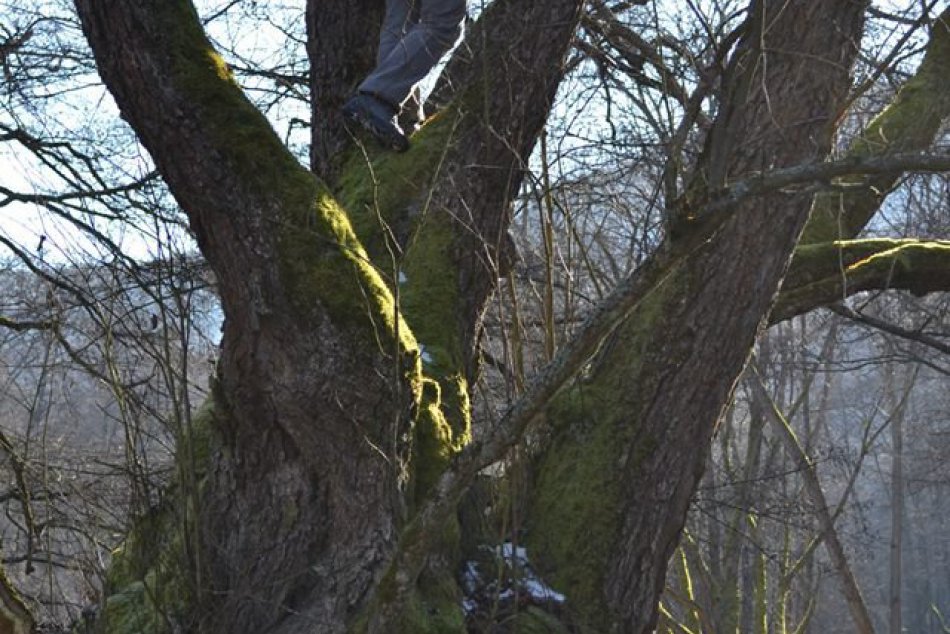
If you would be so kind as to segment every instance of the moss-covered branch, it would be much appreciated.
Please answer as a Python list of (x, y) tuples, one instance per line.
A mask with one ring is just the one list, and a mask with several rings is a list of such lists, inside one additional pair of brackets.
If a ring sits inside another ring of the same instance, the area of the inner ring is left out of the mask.
[[(944, 121), (950, 114), (950, 82), (946, 81), (950, 73), (950, 9), (946, 9), (934, 24), (925, 57), (914, 76), (902, 86), (893, 103), (880, 113), (852, 143), (847, 152), (848, 158), (863, 158), (895, 153), (925, 150), (931, 146)], [(846, 194), (827, 194), (819, 196), (801, 240), (802, 245), (855, 237), (876, 212), (884, 198), (898, 182), (902, 174), (899, 169), (889, 173), (878, 174), (867, 180), (851, 177), (842, 179), (841, 184), (856, 186)]]
[(839, 241), (798, 247), (777, 304), (771, 315), (771, 322), (775, 323), (818, 307), (839, 301), (858, 292), (876, 290), (905, 290), (920, 294), (939, 291), (950, 291), (950, 241), (869, 239), (849, 241)]

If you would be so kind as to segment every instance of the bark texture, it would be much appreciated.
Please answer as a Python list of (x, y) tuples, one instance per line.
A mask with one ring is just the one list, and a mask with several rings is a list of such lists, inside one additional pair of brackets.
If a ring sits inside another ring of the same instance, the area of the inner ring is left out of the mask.
[(0, 632), (12, 634), (27, 634), (33, 631), (34, 623), (32, 616), (19, 594), (10, 582), (4, 571), (0, 568)]
[(584, 3), (580, 0), (552, 0), (544, 3), (504, 0), (492, 3), (469, 30), (464, 43), (446, 69), (444, 82), (456, 87), (456, 95), (450, 108), (461, 120), (442, 159), (445, 167), (432, 182), (430, 208), (451, 219), (453, 270), (457, 271), (458, 312), (455, 316), (464, 376), (470, 382), (477, 374), (477, 344), (485, 302), (513, 256), (507, 234), (511, 201), (519, 188), (527, 171), (527, 162), (546, 121), (564, 70), (563, 62), (573, 40)]
[(346, 99), (354, 93), (358, 85), (375, 66), (380, 28), (385, 9), (385, 0), (308, 0), (306, 11), (307, 35), (307, 52), (310, 63), (311, 119), (311, 169), (332, 186), (336, 182), (342, 158), (350, 144), (350, 137), (344, 126), (341, 109)]
[[(892, 103), (879, 114), (851, 144), (846, 154), (851, 157), (871, 157), (906, 151), (921, 151), (931, 147), (943, 123), (950, 114), (950, 84), (946, 81), (947, 71), (950, 66), (950, 9), (946, 9), (934, 23), (924, 59), (912, 78), (901, 87)], [(802, 243), (806, 244), (852, 238), (861, 232), (879, 208), (882, 201), (897, 185), (902, 177), (901, 171), (866, 178), (856, 177), (842, 179), (843, 184), (851, 185), (854, 190), (844, 195), (827, 194), (819, 197), (802, 237)]]
[[(236, 86), (227, 67), (210, 46), (189, 1), (76, 2), (102, 76), (188, 216), (200, 246), (218, 278), (225, 318), (208, 470), (202, 483), (197, 541), (185, 548), (196, 595), (181, 598), (201, 621), (182, 624), (212, 632), (337, 632), (364, 622), (359, 617), (374, 598), (413, 500), (412, 491), (430, 457), (439, 471), (448, 457), (439, 422), (419, 441), (416, 421), (440, 418), (440, 386), (421, 375), (420, 351), (389, 289), (328, 189), (296, 162)], [(558, 61), (567, 52), (579, 15), (581, 0), (560, 0), (542, 5), (516, 0), (500, 0), (484, 16), (481, 45), (467, 63), (486, 74), (427, 134), (442, 145), (441, 151), (420, 141), (414, 151), (443, 160), (421, 162), (420, 179), (430, 182), (431, 213), (416, 214), (407, 237), (405, 259), (421, 275), (405, 294), (407, 314), (436, 313), (419, 327), (434, 351), (454, 336), (464, 341), (431, 362), (439, 379), (454, 372), (455, 410), (467, 416), (466, 377), (474, 372), (474, 325), (497, 274), (495, 251), (507, 226), (507, 202), (520, 183), (522, 163), (540, 132), (562, 72), (559, 63), (547, 64), (541, 73), (530, 64), (538, 55)], [(339, 100), (370, 63), (361, 57), (324, 59), (332, 37), (347, 46), (373, 39), (345, 20), (361, 6), (310, 6), (309, 21), (312, 56), (322, 60), (313, 78), (315, 89)], [(448, 271), (452, 284), (449, 300), (426, 303), (424, 268)], [(316, 169), (333, 156), (343, 139), (332, 122), (315, 126), (326, 145), (314, 151)], [(399, 604), (376, 627), (403, 623)], [(426, 327), (448, 315), (448, 335)], [(461, 257), (459, 246), (476, 244), (481, 251)], [(509, 76), (486, 70), (508, 68)]]
[[(580, 620), (600, 631), (649, 632), (654, 627), (656, 601), (693, 492), (700, 477), (712, 432), (766, 317), (811, 206), (809, 195), (773, 193), (753, 203), (740, 204), (713, 235), (692, 251), (611, 338), (586, 378), (548, 411), (552, 440), (538, 461), (536, 490), (529, 492), (530, 543), (546, 561), (558, 589), (579, 600)], [(849, 87), (849, 72), (862, 32), (864, 3), (828, 1), (814, 2), (753, 2), (747, 32), (731, 64), (721, 108), (702, 160), (694, 205), (709, 191), (751, 172), (820, 159), (828, 153), (832, 132)], [(588, 483), (581, 490), (574, 483), (575, 479)]]
[(291, 157), (258, 111), (249, 104), (206, 39), (190, 2), (180, 1), (76, 2), (103, 78), (188, 216), (199, 243), (217, 277), (225, 316), (215, 420), (220, 443), (213, 454), (202, 501), (200, 568), (210, 585), (201, 613), (208, 632), (341, 631), (361, 606), (392, 549), (404, 510), (399, 489), (405, 485), (414, 342), (399, 338), (392, 298), (363, 255), (346, 219), (322, 185)]
[[(478, 339), (485, 303), (510, 255), (506, 240), (510, 204), (554, 100), (584, 0), (494, 0), (449, 64), (440, 85), (451, 100), (414, 138), (410, 152), (395, 156), (352, 144), (338, 117), (340, 105), (373, 64), (383, 0), (308, 2), (308, 49), (314, 105), (312, 168), (323, 181), (298, 164), (243, 95), (205, 37), (188, 0), (75, 0), (103, 78), (191, 221), (200, 246), (217, 276), (226, 319), (200, 501), (186, 510), (197, 519), (197, 538), (176, 546), (193, 577), (182, 629), (241, 633), (462, 631), (452, 562), (454, 504), (488, 457), (498, 458), (525, 430), (498, 433), (452, 462), (470, 439), (468, 393), (478, 369)], [(716, 191), (755, 172), (824, 159), (846, 95), (867, 3), (854, 0), (756, 0), (751, 6), (746, 33), (731, 62), (719, 111), (683, 210), (682, 232), (629, 282), (639, 293), (618, 312), (627, 314), (574, 384), (563, 390), (565, 370), (544, 401), (523, 407), (545, 419), (530, 492), (528, 542), (543, 576), (569, 597), (563, 625), (599, 632), (648, 632), (653, 627), (658, 596), (718, 419), (770, 309), (813, 201), (809, 194), (774, 192), (702, 215)], [(826, 267), (846, 249), (817, 253), (797, 267), (782, 305), (789, 315), (839, 292), (840, 271)], [(854, 272), (882, 281), (880, 243), (854, 255)], [(946, 270), (944, 242), (913, 261), (931, 258)], [(603, 341), (603, 332), (588, 337), (588, 349)]]

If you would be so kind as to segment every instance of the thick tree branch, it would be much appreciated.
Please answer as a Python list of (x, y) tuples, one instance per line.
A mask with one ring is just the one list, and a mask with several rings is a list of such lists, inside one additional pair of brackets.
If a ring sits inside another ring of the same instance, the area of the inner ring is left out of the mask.
[[(507, 231), (510, 220), (510, 205), (528, 169), (528, 161), (547, 118), (565, 71), (564, 61), (574, 39), (584, 4), (583, 0), (551, 0), (542, 3), (525, 0), (499, 0), (491, 4), (468, 30), (464, 41), (446, 67), (440, 82), (453, 87), (453, 109), (462, 118), (454, 130), (453, 142), (444, 156), (445, 166), (458, 166), (442, 171), (432, 184), (435, 195), (429, 203), (434, 215), (451, 220), (452, 244), (445, 246), (453, 252), (447, 266), (455, 274), (458, 304), (455, 314), (442, 317), (456, 323), (465, 378), (471, 382), (477, 374), (477, 342), (485, 303), (512, 256)], [(438, 220), (431, 229), (440, 232)]]
[[(697, 215), (703, 217), (720, 212), (752, 197), (782, 190), (789, 194), (795, 193), (798, 185), (835, 186), (830, 184), (832, 179), (848, 176), (891, 174), (895, 172), (939, 172), (950, 171), (950, 153), (900, 153), (872, 157), (855, 156), (825, 162), (805, 164), (787, 168), (772, 170), (755, 175), (729, 185), (724, 191), (711, 194), (712, 201), (703, 206)], [(851, 187), (863, 187), (858, 183), (853, 183)]]
[(798, 248), (770, 321), (775, 323), (822, 306), (837, 302), (857, 293), (867, 291), (904, 290), (917, 294), (950, 290), (950, 242), (942, 241), (868, 239), (807, 245)]
[[(893, 103), (880, 113), (852, 143), (847, 152), (847, 157), (854, 159), (926, 150), (931, 147), (944, 121), (950, 114), (950, 83), (946, 80), (950, 71), (950, 9), (946, 9), (933, 25), (925, 57), (914, 76), (900, 89)], [(873, 178), (867, 180), (843, 178), (839, 184), (854, 186), (852, 190), (842, 195), (829, 193), (818, 197), (809, 222), (800, 241), (804, 244), (830, 241), (855, 237), (877, 211), (886, 195), (896, 186), (903, 174), (898, 166), (892, 171), (883, 170), (873, 173)]]

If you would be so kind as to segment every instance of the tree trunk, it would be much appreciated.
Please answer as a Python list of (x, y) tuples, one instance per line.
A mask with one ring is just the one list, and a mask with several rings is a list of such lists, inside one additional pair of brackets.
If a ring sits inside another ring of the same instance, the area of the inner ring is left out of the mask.
[[(669, 559), (678, 538), (693, 491), (701, 475), (711, 436), (768, 311), (812, 203), (809, 195), (777, 193), (735, 209), (717, 232), (700, 244), (656, 286), (606, 344), (584, 380), (559, 398), (546, 412), (550, 440), (537, 460), (535, 488), (529, 492), (528, 543), (555, 588), (571, 596), (577, 619), (600, 631), (650, 632), (655, 624), (655, 607)], [(820, 159), (828, 152), (833, 127), (848, 88), (848, 72), (861, 36), (864, 2), (754, 2), (747, 32), (728, 74), (721, 109), (702, 160), (698, 196), (686, 206), (697, 204), (705, 194), (750, 171)]]
[(311, 138), (310, 157), (312, 170), (332, 187), (336, 184), (342, 161), (350, 144), (350, 137), (344, 126), (341, 110), (346, 99), (354, 93), (361, 82), (375, 66), (380, 29), (385, 9), (385, 0), (308, 0), (306, 11), (307, 37), (307, 51), (310, 64), (309, 82), (311, 94)]
[(406, 326), (399, 327), (389, 290), (365, 260), (345, 216), (326, 191), (286, 150), (261, 115), (247, 102), (203, 34), (190, 2), (77, 2), (103, 78), (188, 216), (199, 244), (217, 276), (225, 318), (214, 415), (215, 443), (201, 501), (200, 542), (191, 555), (209, 585), (200, 614), (207, 632), (293, 631), (304, 626), (326, 632), (341, 631), (365, 600), (390, 555), (406, 510), (401, 491), (406, 487), (411, 404), (420, 399), (418, 356)]
[[(422, 133), (412, 153), (378, 159), (431, 185), (391, 199), (385, 214), (415, 214), (406, 233), (404, 266), (412, 279), (397, 299), (381, 275), (393, 267), (373, 267), (347, 217), (322, 182), (309, 175), (283, 147), (261, 115), (248, 103), (202, 32), (189, 1), (98, 2), (76, 2), (103, 78), (189, 218), (200, 246), (218, 278), (225, 321), (212, 416), (213, 438), (200, 501), (199, 540), (177, 546), (193, 572), (192, 621), (184, 625), (210, 632), (336, 632), (362, 624), (415, 500), (467, 436), (467, 381), (474, 374), (478, 321), (497, 274), (497, 252), (507, 229), (507, 206), (523, 175), (522, 169), (549, 111), (579, 16), (581, 0), (562, 0), (541, 4), (517, 0), (495, 2), (483, 17), (473, 57), (458, 64), (482, 77), (445, 116)], [(354, 7), (342, 4), (310, 9), (308, 21), (313, 36), (331, 33), (346, 45), (360, 39), (359, 27), (346, 21)], [(446, 622), (462, 627), (456, 592), (450, 587), (439, 610), (399, 604), (379, 622), (392, 631), (414, 631), (404, 613), (415, 610), (425, 621), (441, 609)], [(313, 84), (338, 99), (368, 64), (359, 56), (337, 67), (332, 59), (319, 66)], [(332, 163), (341, 142), (338, 125), (314, 123), (321, 133), (313, 161), (317, 170), (335, 173)], [(383, 228), (360, 222), (377, 211), (357, 204), (363, 190), (341, 194), (357, 210), (351, 215), (369, 244)], [(425, 347), (419, 345), (398, 308), (416, 320)], [(483, 135), (486, 126), (506, 130), (503, 138)], [(413, 200), (432, 202), (420, 218)], [(537, 70), (529, 63), (537, 57), (554, 61)], [(328, 45), (325, 40), (311, 44), (311, 56)], [(359, 181), (361, 165), (350, 165), (350, 175)], [(430, 283), (440, 274), (450, 287)], [(487, 71), (507, 67), (506, 76)]]

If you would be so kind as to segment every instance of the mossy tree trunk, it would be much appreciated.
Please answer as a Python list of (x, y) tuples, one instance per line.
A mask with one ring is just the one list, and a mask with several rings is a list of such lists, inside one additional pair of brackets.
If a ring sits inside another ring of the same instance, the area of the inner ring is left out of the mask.
[[(737, 206), (705, 241), (689, 244), (689, 254), (678, 261), (611, 338), (585, 380), (563, 394), (548, 410), (549, 444), (537, 459), (536, 491), (528, 494), (529, 543), (554, 583), (572, 597), (580, 593), (581, 622), (596, 631), (651, 632), (656, 620), (654, 607), (691, 498), (701, 476), (710, 439), (771, 306), (801, 230), (807, 220), (812, 200), (809, 194), (777, 192)], [(828, 153), (834, 124), (850, 86), (849, 72), (862, 34), (864, 3), (823, 0), (815, 2), (753, 3), (749, 26), (725, 79), (723, 101), (683, 212), (689, 219), (680, 239), (689, 242), (690, 231), (702, 231), (704, 218), (692, 208), (717, 189), (756, 170), (820, 160)]]
[[(192, 628), (215, 632), (344, 631), (370, 606), (416, 498), (468, 434), (467, 386), (474, 372), (475, 340), (483, 305), (497, 275), (495, 254), (506, 230), (508, 201), (519, 186), (523, 165), (548, 114), (580, 13), (581, 0), (558, 0), (550, 3), (498, 2), (483, 17), (485, 58), (465, 62), (480, 78), (438, 122), (432, 123), (407, 157), (385, 157), (397, 172), (425, 155), (416, 184), (382, 183), (399, 191), (381, 196), (392, 205), (380, 211), (361, 197), (362, 188), (339, 196), (353, 207), (352, 217), (341, 208), (326, 184), (296, 162), (241, 92), (202, 31), (195, 10), (187, 0), (80, 2), (76, 4), (104, 80), (189, 218), (198, 243), (218, 278), (225, 320), (214, 407), (214, 439), (201, 497), (197, 543), (189, 553), (201, 578)], [(310, 33), (333, 35), (309, 47), (313, 58), (341, 43), (348, 48), (335, 57), (347, 70), (334, 78), (326, 62), (313, 83), (340, 98), (363, 69), (375, 34), (348, 20), (379, 3), (323, 3), (310, 6)], [(340, 128), (323, 112), (337, 105), (316, 99), (316, 125), (331, 145), (314, 153), (314, 164), (333, 174), (333, 149), (341, 144)], [(401, 290), (400, 303), (419, 325), (406, 324), (397, 308), (392, 263), (370, 261), (393, 247), (405, 252), (402, 265), (413, 279)], [(386, 244), (378, 225), (364, 221), (380, 212), (395, 221), (407, 213), (399, 245)], [(482, 201), (461, 218), (450, 212), (460, 199)], [(408, 616), (390, 613), (376, 628), (388, 632)], [(459, 601), (454, 601), (446, 618), (461, 626)], [(507, 75), (488, 74), (489, 65), (509, 68)], [(457, 166), (473, 164), (485, 168), (462, 174)], [(551, 61), (540, 70), (531, 64), (538, 57)]]
[[(470, 443), (469, 389), (478, 374), (478, 340), (485, 303), (506, 263), (509, 207), (554, 99), (584, 2), (580, 0), (496, 0), (485, 10), (445, 70), (452, 102), (416, 136), (409, 154), (380, 155), (354, 147), (340, 125), (337, 108), (372, 63), (381, 0), (307, 2), (314, 138), (310, 172), (294, 159), (240, 90), (204, 34), (188, 0), (75, 0), (101, 75), (190, 220), (199, 245), (218, 278), (225, 323), (213, 408), (213, 430), (198, 504), (191, 506), (196, 534), (178, 544), (195, 583), (182, 617), (185, 630), (209, 632), (463, 631), (451, 562), (453, 506), (483, 462), (500, 454), (520, 433), (503, 434), (505, 442)], [(645, 270), (654, 271), (626, 318), (590, 338), (598, 344), (612, 331), (584, 378), (538, 406), (545, 431), (527, 504), (531, 547), (544, 574), (570, 599), (564, 622), (589, 631), (650, 632), (668, 558), (673, 551), (713, 433), (756, 336), (766, 321), (813, 200), (809, 193), (770, 192), (707, 218), (703, 208), (721, 189), (750, 173), (825, 158), (849, 86), (851, 65), (861, 36), (864, 1), (751, 2), (749, 25), (728, 70), (720, 110), (688, 195), (677, 204), (680, 231)]]

